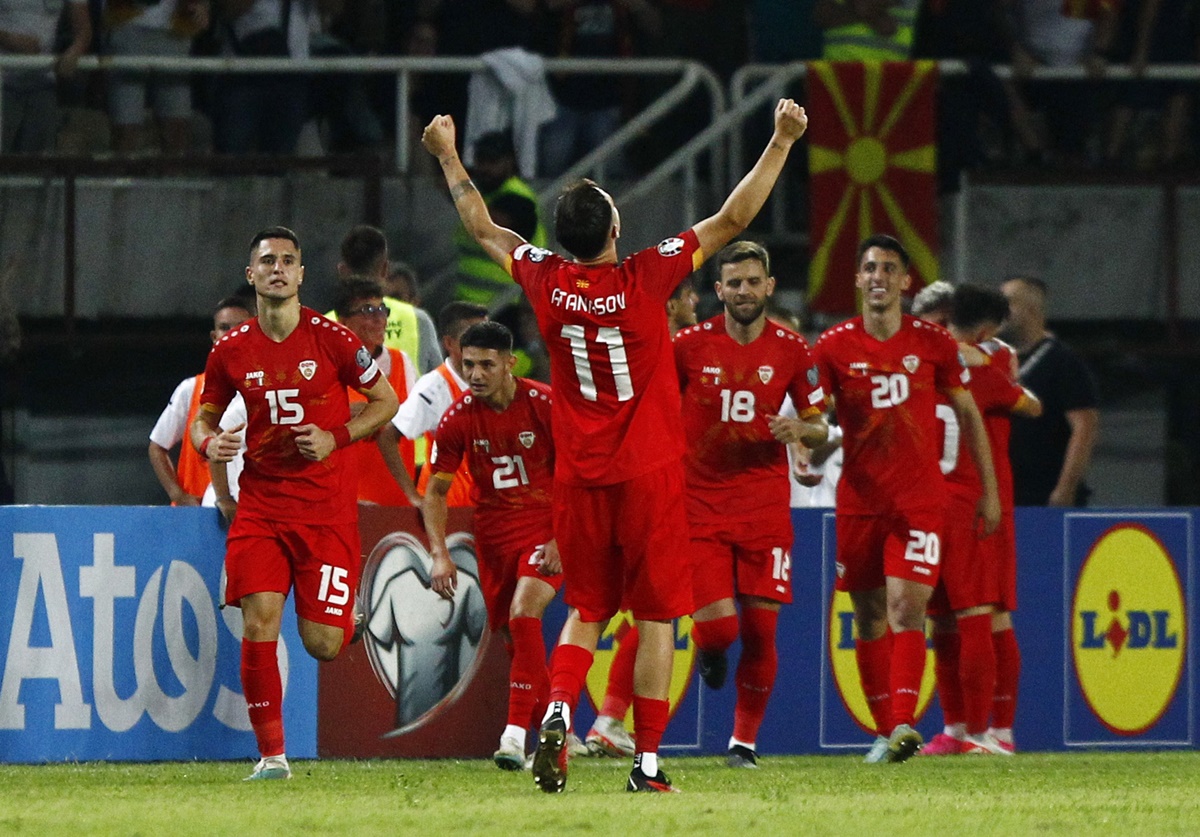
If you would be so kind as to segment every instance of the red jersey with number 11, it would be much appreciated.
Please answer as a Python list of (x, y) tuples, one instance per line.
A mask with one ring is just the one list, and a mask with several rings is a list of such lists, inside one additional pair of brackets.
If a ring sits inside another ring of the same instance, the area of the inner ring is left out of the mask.
[(527, 244), (516, 247), (509, 259), (509, 272), (526, 293), (534, 311), (551, 360), (557, 479), (569, 485), (590, 486), (612, 485), (651, 472), (681, 458), (684, 449), (678, 384), (664, 306), (675, 288), (703, 259), (694, 231), (690, 230), (628, 257), (623, 263), (585, 266)]

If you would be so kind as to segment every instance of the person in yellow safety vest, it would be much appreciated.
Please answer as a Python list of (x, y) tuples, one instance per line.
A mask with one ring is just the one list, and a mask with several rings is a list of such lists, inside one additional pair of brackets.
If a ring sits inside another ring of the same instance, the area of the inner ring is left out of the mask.
[[(419, 373), (425, 373), (436, 367), (443, 361), (435, 325), (427, 312), (393, 296), (385, 295), (383, 299), (388, 311), (384, 346), (402, 351), (413, 361)], [(353, 227), (344, 237), (341, 243), (341, 260), (337, 266), (339, 280), (345, 280), (351, 277), (368, 278), (387, 286), (389, 270), (389, 249), (385, 235), (380, 229), (366, 224)], [(339, 318), (334, 310), (324, 316), (336, 322)]]
[(910, 59), (919, 4), (919, 0), (817, 0), (814, 5), (813, 16), (815, 23), (824, 30), (823, 59), (831, 61), (906, 61)]
[[(502, 132), (491, 132), (480, 137), (474, 147), (474, 161), (470, 174), (485, 203), (494, 222), (515, 232), (534, 246), (544, 248), (548, 242), (548, 234), (539, 216), (536, 192), (518, 176), (515, 152), (510, 135)], [(506, 271), (489, 257), (459, 223), (453, 239), (457, 255), (457, 281), (453, 299), (481, 304), (492, 310), (506, 302), (512, 302), (520, 291)]]

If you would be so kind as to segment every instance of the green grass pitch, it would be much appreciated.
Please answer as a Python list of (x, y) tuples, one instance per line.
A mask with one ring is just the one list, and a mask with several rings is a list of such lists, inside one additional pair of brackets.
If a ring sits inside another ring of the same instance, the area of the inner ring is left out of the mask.
[(141, 835), (237, 834), (241, 835), (444, 834), (737, 834), (751, 835), (800, 834), (950, 834), (959, 835), (1070, 834), (1152, 835), (1200, 833), (1200, 751), (1022, 754), (1012, 758), (977, 756), (916, 758), (903, 765), (863, 765), (858, 756), (765, 757), (759, 771), (727, 769), (717, 757), (667, 757), (662, 765), (682, 793), (669, 795), (627, 794), (623, 789), (629, 761), (578, 759), (573, 761), (566, 791), (554, 796), (538, 792), (529, 773), (504, 773), (487, 761), (294, 761), (292, 781), (242, 783), (253, 763), (208, 763), (0, 765), (0, 834)]

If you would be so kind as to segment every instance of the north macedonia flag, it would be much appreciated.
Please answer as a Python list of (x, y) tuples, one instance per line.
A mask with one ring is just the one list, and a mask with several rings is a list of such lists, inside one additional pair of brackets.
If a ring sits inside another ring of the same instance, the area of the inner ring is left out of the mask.
[(811, 310), (834, 314), (849, 314), (858, 310), (854, 284), (856, 248), (861, 240), (876, 232), (896, 236), (910, 253), (914, 291), (938, 278), (938, 219), (935, 128), (936, 63), (931, 61), (910, 62), (808, 62), (808, 89), (811, 258), (809, 276), (809, 302)]

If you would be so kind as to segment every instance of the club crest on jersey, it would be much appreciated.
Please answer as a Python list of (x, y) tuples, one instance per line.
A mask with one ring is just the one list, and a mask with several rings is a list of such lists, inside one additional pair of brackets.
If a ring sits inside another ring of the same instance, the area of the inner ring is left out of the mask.
[(757, 373), (760, 380), (764, 385), (768, 384), (773, 377), (774, 371), (773, 367), (766, 365), (757, 368)]
[(535, 434), (531, 431), (523, 431), (518, 434), (518, 441), (527, 449), (531, 448), (535, 441)]
[(302, 376), (307, 380), (311, 380), (315, 374), (317, 369), (317, 363), (313, 360), (303, 360), (298, 364), (298, 368)]
[(920, 363), (920, 359), (915, 355), (906, 355), (902, 360), (902, 364), (907, 371), (911, 374), (915, 373), (919, 367)]
[(684, 240), (678, 237), (672, 237), (664, 240), (656, 247), (659, 254), (665, 257), (672, 257), (680, 254), (684, 247)]

